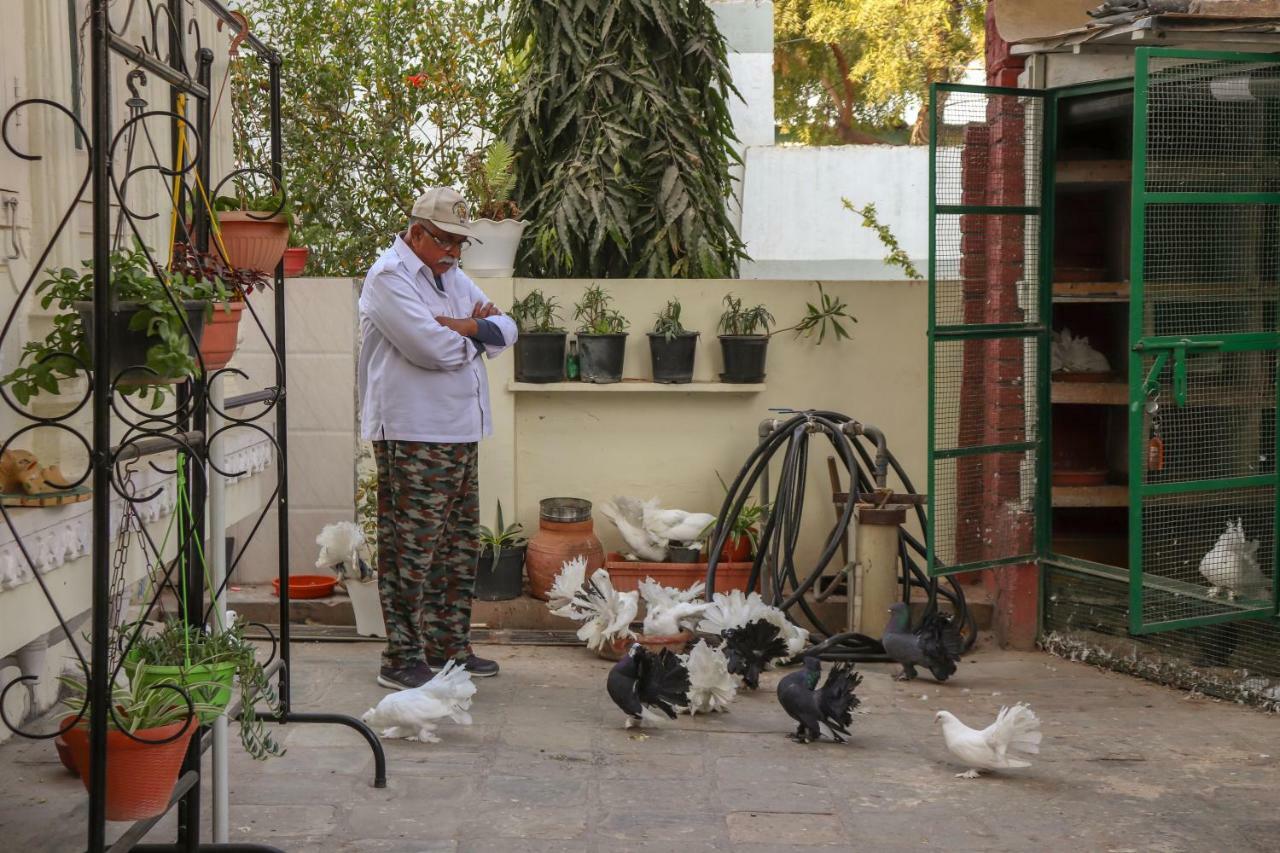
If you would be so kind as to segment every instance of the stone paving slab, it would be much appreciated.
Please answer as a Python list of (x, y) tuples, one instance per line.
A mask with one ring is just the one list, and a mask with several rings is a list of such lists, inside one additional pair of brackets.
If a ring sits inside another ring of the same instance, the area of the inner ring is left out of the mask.
[[(784, 738), (791, 726), (772, 694), (780, 673), (767, 673), (760, 692), (743, 696), (728, 714), (681, 719), (638, 734), (627, 731), (603, 689), (609, 665), (581, 649), (504, 646), (483, 649), (504, 666), (500, 677), (479, 682), (472, 727), (441, 724), (441, 745), (386, 741), (390, 780), (386, 790), (371, 787), (372, 754), (354, 732), (327, 725), (290, 725), (279, 733), (288, 755), (256, 763), (232, 746), (232, 841), (263, 841), (297, 853), (460, 853), (474, 851), (654, 851), (758, 853), (789, 850), (1128, 851), (1276, 850), (1280, 824), (1280, 719), (1038, 654), (980, 650), (965, 661), (953, 683), (893, 682), (888, 666), (867, 666), (852, 743), (799, 745)], [(0, 747), (0, 849), (35, 853), (83, 850), (84, 790), (58, 766), (50, 743), (14, 740)], [(971, 724), (988, 722), (1000, 705), (1028, 700), (1044, 720), (1043, 754), (1030, 770), (960, 781), (931, 718), (943, 706)], [(298, 644), (293, 651), (299, 709), (359, 715), (386, 693), (373, 683), (379, 648), (368, 644)], [(171, 838), (174, 822), (170, 815), (149, 840)]]

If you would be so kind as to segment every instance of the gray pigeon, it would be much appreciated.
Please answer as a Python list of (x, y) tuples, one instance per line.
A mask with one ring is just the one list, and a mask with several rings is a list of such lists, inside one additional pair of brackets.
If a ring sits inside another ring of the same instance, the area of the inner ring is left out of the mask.
[(644, 719), (656, 720), (655, 708), (673, 720), (677, 717), (675, 707), (684, 705), (690, 685), (688, 670), (675, 654), (664, 648), (657, 654), (651, 653), (638, 643), (633, 643), (628, 652), (610, 671), (607, 681), (607, 690), (613, 701), (628, 715), (625, 728), (639, 727)]
[(848, 663), (836, 663), (819, 689), (822, 670), (821, 662), (815, 655), (804, 658), (804, 669), (787, 675), (779, 683), (777, 690), (778, 699), (787, 714), (799, 723), (795, 733), (788, 736), (800, 743), (807, 743), (821, 739), (821, 726), (825, 724), (834, 742), (845, 743), (850, 734), (848, 727), (852, 722), (852, 710), (861, 702), (854, 692), (861, 681), (861, 675), (854, 672)]
[(936, 611), (926, 616), (919, 627), (913, 631), (910, 626), (909, 606), (900, 602), (892, 605), (889, 610), (890, 616), (881, 641), (887, 655), (903, 666), (896, 680), (910, 680), (917, 677), (916, 664), (928, 668), (938, 682), (943, 682), (956, 672), (956, 664), (964, 647), (963, 640), (950, 615)]

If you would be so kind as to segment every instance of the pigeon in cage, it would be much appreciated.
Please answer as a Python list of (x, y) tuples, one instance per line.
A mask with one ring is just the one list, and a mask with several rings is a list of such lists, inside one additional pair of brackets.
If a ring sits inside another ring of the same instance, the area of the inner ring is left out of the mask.
[(449, 661), (442, 670), (421, 686), (398, 691), (384, 696), (378, 704), (363, 715), (361, 719), (387, 739), (399, 738), (426, 743), (439, 743), (439, 738), (434, 734), (437, 722), (447, 717), (461, 725), (470, 725), (472, 721), (469, 711), (476, 688), (469, 672), (455, 661)]
[(659, 712), (673, 720), (677, 715), (676, 708), (685, 705), (690, 686), (689, 672), (677, 655), (664, 648), (656, 653), (651, 653), (638, 643), (633, 643), (627, 653), (612, 668), (607, 679), (607, 691), (614, 703), (627, 714), (625, 728), (639, 727), (643, 722), (660, 720)]
[(1038, 754), (1041, 740), (1040, 721), (1028, 704), (1019, 703), (1011, 707), (1002, 707), (993, 723), (980, 731), (970, 728), (948, 711), (940, 710), (935, 714), (935, 722), (942, 722), (944, 740), (948, 750), (971, 769), (954, 775), (958, 778), (972, 779), (980, 776), (980, 771), (1029, 767), (1031, 762), (1017, 757)]
[(910, 611), (907, 604), (898, 601), (889, 608), (890, 616), (881, 641), (887, 655), (903, 667), (896, 680), (910, 680), (917, 677), (916, 665), (928, 668), (938, 682), (943, 682), (956, 672), (956, 666), (964, 647), (964, 641), (951, 615), (937, 610), (925, 616), (920, 626), (913, 631), (910, 626)]
[(668, 637), (677, 635), (687, 628), (692, 628), (709, 605), (700, 598), (706, 584), (699, 580), (685, 591), (661, 585), (649, 577), (638, 584), (639, 595), (646, 605), (646, 611), (643, 623), (643, 633), (649, 637)]
[(687, 695), (686, 710), (692, 715), (725, 711), (736, 697), (740, 679), (729, 672), (728, 659), (723, 650), (711, 646), (704, 640), (700, 640), (687, 654), (679, 656), (689, 674), (690, 686)]
[(1076, 336), (1067, 328), (1052, 333), (1051, 350), (1051, 371), (1069, 373), (1107, 373), (1111, 370), (1109, 362), (1103, 354), (1091, 346), (1088, 338), (1084, 336)]
[(833, 741), (847, 743), (853, 711), (861, 702), (854, 692), (863, 678), (847, 663), (836, 663), (821, 686), (822, 666), (817, 656), (805, 656), (803, 670), (788, 674), (778, 683), (777, 696), (783, 708), (799, 725), (790, 737), (800, 743), (808, 743), (820, 740), (824, 725)]
[(1271, 599), (1271, 585), (1258, 566), (1256, 555), (1259, 545), (1258, 540), (1248, 541), (1245, 535), (1241, 517), (1234, 521), (1228, 520), (1226, 529), (1200, 561), (1199, 572), (1209, 583), (1208, 596), (1217, 598), (1225, 592), (1227, 599), (1233, 601), (1240, 597), (1252, 599)]

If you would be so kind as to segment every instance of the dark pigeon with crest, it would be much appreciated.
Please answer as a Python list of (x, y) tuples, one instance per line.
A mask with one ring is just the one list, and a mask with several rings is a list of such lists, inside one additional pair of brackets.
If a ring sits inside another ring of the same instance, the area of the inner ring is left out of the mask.
[(903, 666), (896, 680), (910, 680), (917, 677), (916, 666), (922, 666), (929, 670), (937, 681), (943, 682), (956, 672), (956, 665), (964, 648), (964, 641), (950, 614), (935, 611), (925, 616), (920, 626), (913, 631), (910, 626), (909, 606), (900, 602), (889, 607), (890, 617), (881, 641), (887, 655)]
[(816, 656), (806, 656), (803, 670), (789, 674), (779, 682), (777, 693), (779, 701), (784, 709), (799, 725), (791, 738), (803, 744), (821, 739), (821, 727), (825, 725), (834, 741), (844, 743), (849, 736), (853, 710), (860, 702), (854, 691), (861, 682), (861, 675), (854, 672), (850, 663), (836, 663), (821, 686), (822, 664)]
[(787, 644), (778, 626), (764, 619), (757, 619), (740, 628), (724, 629), (723, 634), (729, 672), (742, 677), (744, 686), (752, 690), (758, 689), (761, 672), (776, 660), (788, 657)]
[(688, 670), (676, 655), (664, 648), (656, 654), (650, 652), (638, 643), (633, 643), (628, 652), (609, 672), (606, 689), (613, 700), (628, 716), (624, 728), (639, 727), (643, 721), (660, 719), (654, 710), (660, 711), (671, 719), (677, 718), (676, 707), (683, 706), (690, 686)]

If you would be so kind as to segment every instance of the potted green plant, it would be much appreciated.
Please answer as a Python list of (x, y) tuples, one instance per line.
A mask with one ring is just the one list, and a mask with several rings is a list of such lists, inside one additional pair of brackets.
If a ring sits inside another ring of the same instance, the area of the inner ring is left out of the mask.
[(254, 292), (264, 290), (268, 282), (267, 276), (257, 270), (232, 268), (217, 252), (198, 252), (185, 243), (176, 243), (170, 265), (171, 271), (185, 275), (188, 281), (206, 282), (216, 290), (220, 286), (227, 292), (226, 300), (215, 301), (215, 307), (205, 322), (200, 344), (201, 360), (206, 371), (218, 370), (226, 366), (234, 355), (238, 342), (238, 329), (247, 297)]
[(471, 277), (510, 277), (513, 273), (519, 242), (528, 223), (521, 218), (521, 210), (510, 197), (516, 182), (514, 170), (515, 159), (513, 149), (506, 140), (498, 139), (490, 144), (486, 151), (470, 154), (465, 165), (465, 193), (471, 202), (475, 237), (462, 251), (461, 266)]
[(562, 381), (564, 374), (567, 332), (560, 324), (559, 308), (554, 297), (548, 297), (535, 288), (523, 298), (514, 302), (509, 314), (517, 325), (519, 334), (514, 353), (516, 380), (520, 382), (543, 383)]
[(505, 600), (518, 598), (523, 590), (523, 569), (527, 542), (523, 535), (522, 524), (505, 525), (501, 503), (497, 501), (496, 526), (491, 528), (481, 525), (479, 539), (482, 549), (478, 559), (476, 582), (476, 596), (483, 600)]
[(685, 329), (680, 320), (682, 307), (678, 297), (669, 300), (663, 310), (657, 313), (654, 328), (648, 334), (650, 347), (653, 378), (655, 382), (666, 384), (684, 384), (692, 381), (698, 332)]
[(857, 323), (857, 318), (847, 313), (847, 305), (839, 298), (828, 296), (819, 282), (819, 300), (817, 304), (808, 303), (803, 317), (796, 324), (781, 329), (770, 330), (776, 320), (764, 305), (744, 307), (741, 299), (730, 293), (724, 297), (725, 310), (719, 321), (718, 328), (725, 370), (721, 375), (722, 382), (751, 384), (764, 382), (768, 343), (771, 337), (781, 332), (795, 331), (798, 336), (811, 337), (817, 332), (817, 344), (824, 342), (829, 330), (837, 340), (850, 338), (841, 321), (846, 320)]
[(273, 275), (287, 248), (292, 225), (292, 215), (287, 202), (282, 193), (263, 195), (253, 195), (242, 189), (237, 196), (217, 196), (213, 205), (218, 225), (215, 240), (220, 240), (229, 264), (235, 268), (255, 270), (267, 275)]
[(283, 254), (283, 274), (285, 278), (296, 278), (302, 275), (309, 259), (308, 227), (298, 227), (295, 220), (291, 225), (286, 249)]
[(591, 285), (585, 292), (581, 301), (575, 304), (574, 317), (581, 322), (576, 333), (579, 350), (581, 381), (601, 384), (616, 383), (622, 380), (628, 322), (622, 314), (612, 307), (612, 296), (597, 285)]
[[(167, 274), (167, 282), (158, 278), (144, 249), (137, 244), (131, 249), (111, 254), (111, 286), (117, 301), (110, 317), (113, 345), (109, 354), (109, 376), (104, 378), (123, 394), (151, 398), (152, 408), (158, 408), (165, 398), (162, 385), (179, 383), (199, 371), (191, 342), (199, 345), (206, 319), (212, 316), (214, 303), (228, 303), (231, 294), (220, 278), (200, 279), (178, 270)], [(75, 378), (93, 365), (94, 281), (92, 260), (85, 260), (81, 274), (70, 268), (48, 271), (49, 277), (35, 287), (43, 309), (56, 306), (61, 313), (53, 319), (53, 328), (44, 339), (25, 343), (17, 367), (0, 380), (22, 406), (39, 393), (60, 394), (62, 381)]]
[(254, 758), (260, 760), (283, 754), (283, 750), (266, 729), (263, 720), (256, 715), (257, 702), (262, 702), (274, 711), (278, 709), (278, 698), (262, 666), (257, 660), (255, 647), (244, 638), (241, 624), (233, 624), (217, 634), (177, 620), (166, 622), (159, 632), (137, 636), (124, 658), (123, 667), (135, 689), (167, 683), (177, 684), (201, 705), (200, 722), (206, 724), (224, 713), (231, 699), (233, 687), (238, 690), (241, 701), (239, 728), (242, 746)]
[[(112, 686), (110, 699), (115, 712), (107, 715), (105, 818), (112, 821), (139, 820), (157, 816), (166, 810), (191, 738), (198, 728), (196, 716), (209, 710), (167, 686), (130, 684)], [(88, 790), (91, 768), (89, 718), (86, 683), (80, 679), (64, 676), (59, 679), (64, 689), (63, 704), (73, 713), (60, 721), (69, 761)]]
[[(768, 507), (749, 497), (743, 504), (732, 524), (730, 534), (725, 540), (720, 553), (720, 560), (727, 563), (739, 563), (749, 561), (754, 557), (759, 541), (760, 525), (766, 515)], [(708, 549), (714, 544), (711, 539), (718, 525), (718, 519), (712, 521), (700, 534), (699, 541), (704, 543)], [(717, 471), (716, 475), (727, 496), (730, 490), (724, 480)]]

